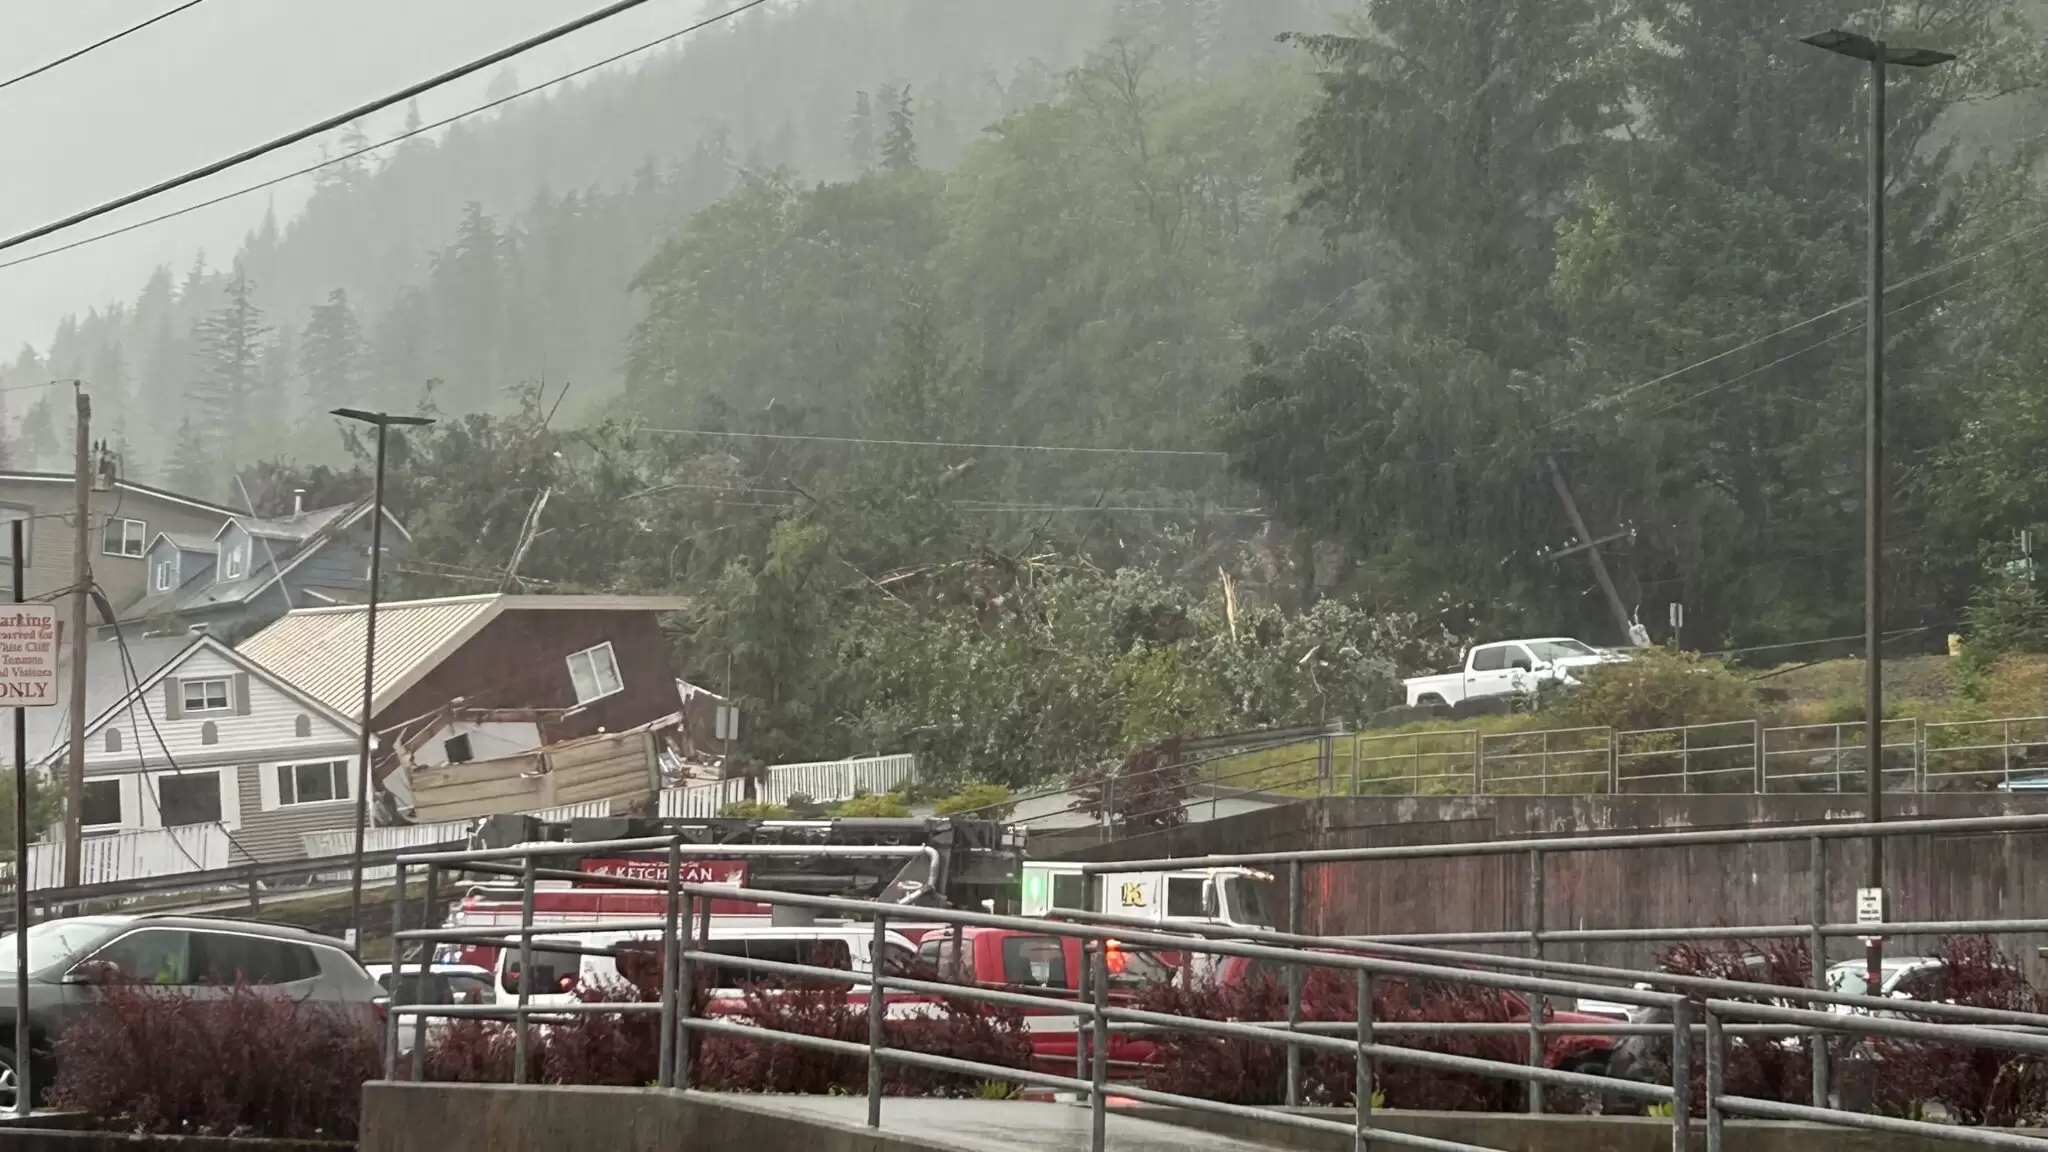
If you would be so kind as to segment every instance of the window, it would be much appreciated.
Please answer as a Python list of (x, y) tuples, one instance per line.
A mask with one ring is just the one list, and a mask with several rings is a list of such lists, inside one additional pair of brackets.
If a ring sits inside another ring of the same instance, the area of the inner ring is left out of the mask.
[(312, 734), (311, 718), (303, 713), (295, 718), (294, 727), (294, 734), (296, 738), (309, 738)]
[(1056, 874), (1052, 879), (1052, 907), (1082, 910), (1086, 910), (1086, 901), (1084, 893), (1085, 878), (1078, 874)]
[(121, 826), (124, 822), (120, 781), (111, 779), (86, 780), (82, 797), (81, 818), (82, 827), (89, 829)]
[(217, 724), (210, 720), (202, 723), (201, 734), (201, 744), (206, 745), (217, 744), (219, 739)]
[[(579, 978), (581, 957), (577, 954), (549, 951), (537, 947), (532, 954), (533, 968), (528, 995), (568, 993), (574, 990)], [(520, 962), (521, 950), (515, 947), (505, 950), (507, 960), (500, 985), (505, 993), (516, 996), (520, 989), (521, 973)]]
[(152, 589), (156, 592), (163, 592), (171, 590), (176, 582), (176, 564), (174, 560), (159, 560), (154, 566)]
[(246, 567), (246, 546), (237, 542), (222, 554), (220, 579), (224, 581), (238, 579), (244, 575)]
[(120, 518), (112, 518), (106, 523), (103, 540), (103, 552), (108, 555), (130, 557), (140, 557), (144, 555), (146, 543), (145, 521)]
[(106, 753), (119, 753), (122, 749), (122, 737), (120, 729), (112, 727), (105, 730), (103, 737), (104, 749)]
[(1493, 646), (1477, 649), (1473, 654), (1471, 665), (1472, 671), (1492, 671), (1503, 670), (1506, 666), (1507, 646)]
[(221, 822), (222, 816), (220, 775), (216, 770), (159, 776), (155, 781), (162, 825), (167, 828), (197, 824)]
[(578, 704), (586, 704), (621, 691), (623, 686), (610, 641), (575, 653), (566, 659)]
[(200, 931), (190, 934), (190, 961), (195, 983), (218, 985), (280, 985), (313, 979), (319, 975), (319, 965), (310, 948), (290, 941), (256, 936)]
[(303, 764), (281, 764), (276, 767), (278, 796), (280, 806), (318, 803), (349, 799), (349, 763), (338, 760)]
[(1009, 938), (1002, 941), (1003, 981), (1010, 984), (1059, 989), (1069, 988), (1066, 958), (1062, 940), (1052, 937), (1027, 936)]
[(230, 710), (232, 698), (229, 679), (221, 678), (207, 679), (182, 680), (182, 693), (183, 713), (192, 713)]
[(1168, 877), (1167, 882), (1167, 903), (1166, 916), (1173, 917), (1199, 918), (1205, 915), (1203, 894), (1205, 882), (1201, 877)]
[(1537, 657), (1547, 662), (1565, 658), (1583, 657), (1597, 654), (1592, 648), (1578, 641), (1566, 639), (1538, 641), (1531, 642), (1528, 647), (1533, 650)]
[(144, 929), (120, 937), (95, 953), (90, 959), (113, 965), (124, 976), (133, 980), (160, 985), (180, 985), (193, 983), (191, 959), (191, 937), (186, 931), (166, 929)]
[[(851, 970), (851, 949), (844, 940), (789, 939), (713, 939), (705, 950), (717, 954), (779, 963)], [(736, 988), (751, 984), (786, 985), (798, 979), (745, 967), (719, 965), (714, 979), (713, 988)], [(814, 978), (805, 983), (831, 987), (832, 982)]]
[(470, 735), (463, 733), (451, 737), (443, 742), (445, 758), (449, 764), (471, 762), (474, 758)]
[(1226, 914), (1232, 923), (1269, 928), (1273, 923), (1266, 906), (1263, 883), (1250, 875), (1226, 877), (1222, 882), (1226, 903)]
[(1534, 662), (1527, 649), (1519, 645), (1512, 645), (1508, 653), (1508, 667), (1523, 671), (1533, 670)]

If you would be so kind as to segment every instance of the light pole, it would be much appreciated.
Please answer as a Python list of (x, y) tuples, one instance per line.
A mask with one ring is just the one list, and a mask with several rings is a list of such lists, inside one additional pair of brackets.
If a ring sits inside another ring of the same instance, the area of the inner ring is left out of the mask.
[[(1882, 613), (1883, 405), (1885, 195), (1886, 82), (1887, 66), (1927, 67), (1954, 60), (1953, 54), (1925, 48), (1901, 48), (1853, 32), (1830, 30), (1803, 38), (1806, 44), (1870, 63), (1867, 219), (1866, 317), (1865, 540), (1866, 808), (1869, 822), (1883, 820), (1881, 617)], [(1867, 994), (1881, 994), (1883, 939), (1872, 935), (1867, 941)], [(1866, 887), (1883, 891), (1883, 840), (1874, 834), (1868, 842)], [(1817, 975), (1825, 959), (1818, 955), (1811, 960)]]
[[(381, 571), (381, 532), (383, 516), (387, 435), (391, 426), (422, 426), (434, 423), (430, 418), (387, 414), (347, 408), (332, 409), (332, 415), (376, 426), (376, 445), (369, 571), (359, 759), (357, 779), (349, 923), (354, 947), (360, 952), (362, 944), (361, 912), (365, 846), (372, 762), (375, 635)], [(393, 898), (404, 899), (402, 891)]]

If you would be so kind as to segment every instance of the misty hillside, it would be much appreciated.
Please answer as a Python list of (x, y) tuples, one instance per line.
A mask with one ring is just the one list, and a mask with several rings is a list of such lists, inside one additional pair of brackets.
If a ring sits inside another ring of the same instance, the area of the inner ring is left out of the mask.
[[(273, 431), (344, 401), (411, 409), (434, 379), (436, 405), (452, 411), (508, 407), (512, 388), (527, 381), (574, 385), (569, 412), (602, 411), (620, 385), (641, 303), (629, 285), (689, 216), (752, 180), (802, 187), (878, 167), (891, 115), (910, 116), (918, 167), (943, 172), (1001, 118), (1058, 97), (1068, 71), (1113, 39), (1145, 46), (1151, 78), (1193, 83), (1279, 53), (1274, 33), (1300, 27), (1322, 3), (1217, 0), (1052, 0), (1016, 5), (963, 5), (942, 0), (807, 1), (758, 10), (614, 69), (319, 173), (317, 191), (299, 218), (265, 221), (236, 253), (196, 253), (189, 267), (162, 269), (132, 298), (63, 322), (38, 355), (24, 348), (0, 374), (0, 386), (74, 375), (92, 381), (100, 431), (122, 446), (130, 474), (227, 496), (228, 474), (218, 467), (178, 469), (181, 434), (185, 461), (249, 458), (243, 431), (261, 427), (260, 453), (331, 459), (339, 448), (324, 417), (308, 433), (280, 439)], [(30, 395), (15, 401), (12, 466), (62, 467), (68, 443)], [(208, 325), (233, 300), (249, 330), (233, 333), (225, 384)], [(337, 155), (397, 133), (398, 120), (347, 131), (330, 144)], [(544, 79), (507, 68), (491, 85), (494, 97)]]

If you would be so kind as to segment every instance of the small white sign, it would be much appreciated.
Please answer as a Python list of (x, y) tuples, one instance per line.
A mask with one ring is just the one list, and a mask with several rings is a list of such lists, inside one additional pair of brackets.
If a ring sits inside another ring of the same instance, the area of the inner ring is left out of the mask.
[(1880, 888), (1859, 888), (1857, 892), (1856, 905), (1856, 923), (1860, 925), (1873, 924), (1881, 924), (1885, 923), (1884, 906), (1884, 890)]
[(58, 704), (58, 631), (55, 606), (46, 604), (12, 604), (0, 607), (0, 707), (42, 707)]
[(715, 717), (715, 738), (720, 741), (729, 743), (738, 740), (739, 724), (739, 711), (736, 706), (722, 704), (717, 707)]

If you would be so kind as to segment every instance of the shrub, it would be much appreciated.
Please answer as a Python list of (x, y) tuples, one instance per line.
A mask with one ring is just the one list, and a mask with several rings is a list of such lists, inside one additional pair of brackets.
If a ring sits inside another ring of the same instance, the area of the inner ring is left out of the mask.
[(1553, 711), (1568, 726), (1608, 726), (1618, 730), (1637, 730), (1750, 719), (1757, 715), (1757, 700), (1752, 684), (1719, 661), (1695, 653), (1655, 648), (1634, 651), (1631, 660), (1588, 668), (1574, 673), (1584, 683), (1559, 697)]
[(1107, 813), (1113, 825), (1124, 834), (1137, 834), (1177, 827), (1187, 820), (1186, 803), (1195, 782), (1195, 768), (1181, 760), (1179, 738), (1172, 738), (1132, 752), (1119, 768), (1090, 768), (1074, 774), (1067, 783), (1077, 792), (1073, 810), (1098, 818)]
[[(1926, 1043), (1878, 1037), (1865, 1046), (1868, 1055), (1883, 1071), (1873, 1078), (1873, 1106), (1896, 1115), (1917, 1115), (1927, 1101), (1937, 1103), (1961, 1123), (2004, 1126), (2039, 1123), (2048, 1113), (2048, 1084), (2037, 1062), (2010, 1050)], [(1944, 941), (1934, 954), (1944, 964), (1935, 984), (1923, 989), (1903, 988), (1909, 995), (1932, 996), (1960, 1005), (2040, 1013), (2044, 999), (2027, 983), (2018, 966), (2002, 955), (1987, 937), (1958, 937)]]
[(108, 1124), (142, 1132), (214, 1135), (255, 1134), (271, 1138), (355, 1138), (363, 1083), (382, 1075), (382, 1043), (376, 1031), (313, 1005), (287, 998), (260, 995), (241, 985), (209, 1000), (117, 983), (104, 986), (102, 1006), (73, 1022), (55, 1043), (59, 1072), (48, 1099), (53, 1106), (87, 1112)]
[(965, 814), (972, 814), (991, 819), (1002, 820), (1007, 819), (1014, 807), (1012, 791), (1000, 784), (975, 783), (967, 785), (951, 795), (940, 798), (935, 804), (934, 813), (941, 816)]
[[(1811, 957), (1805, 943), (1732, 941), (1715, 944), (1683, 943), (1665, 952), (1659, 967), (1669, 973), (1759, 984), (1759, 991), (1752, 996), (1717, 995), (1718, 999), (1804, 1008), (1808, 1004), (1771, 996), (1767, 987), (1810, 987)], [(1729, 1093), (1793, 1104), (1811, 1103), (1810, 1039), (1791, 1046), (1776, 1039), (1727, 1036), (1724, 1042), (1724, 1075)], [(1692, 1059), (1695, 1115), (1704, 1110), (1704, 1042), (1694, 1044)], [(1669, 1042), (1654, 1044), (1657, 1078), (1669, 1083)], [(1660, 1013), (1655, 1019), (1669, 1023), (1669, 1015)]]
[(904, 796), (896, 792), (882, 795), (858, 794), (838, 805), (833, 814), (840, 817), (853, 818), (861, 817), (874, 818), (903, 818), (911, 815), (911, 809)]

